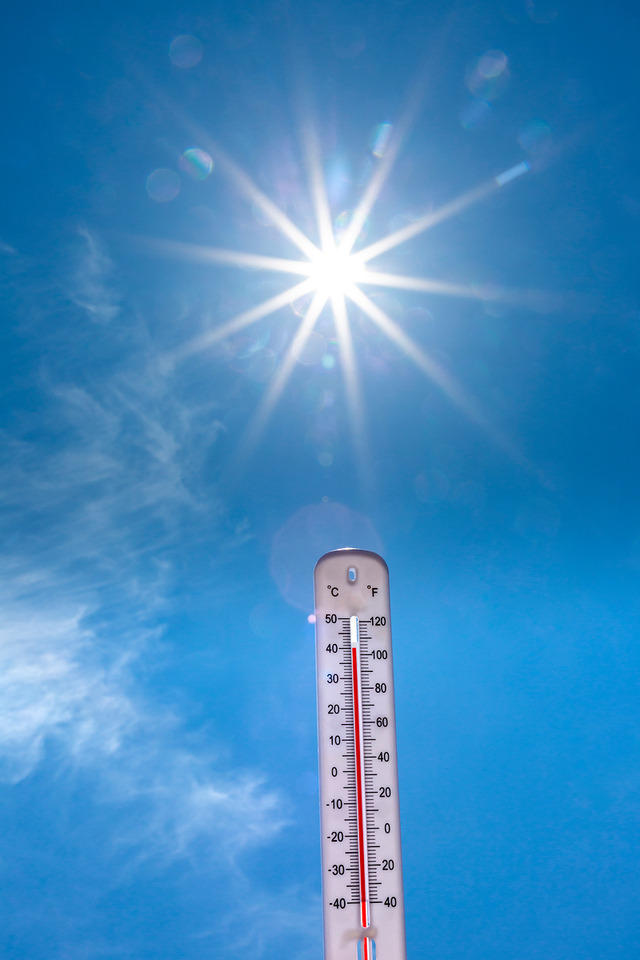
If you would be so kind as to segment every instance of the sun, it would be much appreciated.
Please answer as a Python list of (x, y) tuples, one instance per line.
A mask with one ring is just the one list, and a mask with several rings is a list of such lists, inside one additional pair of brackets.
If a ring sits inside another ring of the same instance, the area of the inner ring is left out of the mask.
[(315, 243), (273, 201), (260, 190), (245, 171), (202, 131), (192, 128), (215, 161), (217, 167), (299, 253), (296, 259), (176, 242), (141, 239), (141, 244), (162, 255), (295, 277), (294, 285), (184, 344), (168, 360), (174, 365), (297, 301), (308, 298), (308, 305), (290, 344), (264, 394), (241, 443), (244, 458), (256, 445), (318, 320), (327, 305), (332, 312), (355, 448), (363, 463), (366, 434), (357, 367), (349, 323), (349, 304), (353, 304), (471, 419), (479, 425), (504, 447), (475, 402), (467, 396), (460, 384), (423, 349), (362, 288), (377, 287), (486, 300), (505, 300), (529, 304), (535, 292), (461, 285), (430, 278), (388, 273), (370, 267), (371, 261), (431, 229), (529, 172), (529, 163), (522, 161), (420, 218), (357, 250), (365, 225), (392, 170), (409, 123), (401, 121), (379, 160), (347, 227), (337, 236), (334, 229), (317, 138), (310, 124), (304, 127), (302, 140), (311, 198), (315, 212), (319, 243)]
[(331, 243), (326, 249), (322, 249), (315, 259), (311, 261), (309, 277), (318, 293), (326, 299), (333, 301), (337, 297), (343, 297), (347, 295), (353, 286), (366, 281), (366, 269), (357, 257)]

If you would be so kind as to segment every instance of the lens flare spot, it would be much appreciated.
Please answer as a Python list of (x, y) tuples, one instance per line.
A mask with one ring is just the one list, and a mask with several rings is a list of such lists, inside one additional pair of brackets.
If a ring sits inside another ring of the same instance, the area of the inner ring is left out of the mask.
[(278, 364), (278, 359), (274, 351), (267, 348), (253, 358), (247, 368), (247, 375), (254, 381), (260, 383), (267, 383), (272, 379), (276, 372)]
[(202, 44), (196, 37), (189, 35), (180, 35), (173, 40), (169, 47), (169, 56), (172, 63), (177, 67), (181, 69), (187, 69), (196, 66), (202, 58)]
[(486, 100), (478, 99), (473, 99), (462, 112), (460, 120), (462, 127), (467, 130), (471, 130), (481, 125), (489, 116), (491, 112), (491, 106)]
[(150, 198), (158, 202), (167, 202), (176, 198), (180, 190), (180, 180), (177, 174), (172, 170), (165, 168), (158, 168), (151, 173), (147, 178), (146, 183), (146, 189)]
[(326, 353), (321, 360), (321, 364), (324, 369), (329, 370), (335, 368), (336, 360), (334, 355), (330, 353)]
[(312, 331), (308, 337), (305, 343), (300, 346), (296, 353), (297, 358), (300, 363), (307, 365), (311, 365), (316, 363), (321, 360), (326, 348), (325, 340), (323, 336), (315, 331)]
[(334, 226), (336, 239), (340, 240), (347, 229), (349, 223), (352, 215), (351, 211), (344, 211), (336, 217)]
[(190, 148), (185, 150), (179, 161), (180, 168), (195, 180), (203, 180), (212, 173), (214, 163), (210, 155), (205, 151), (199, 148)]
[(527, 161), (521, 161), (520, 163), (512, 167), (500, 174), (496, 176), (495, 180), (498, 186), (503, 186), (532, 169)]
[[(334, 229), (335, 240), (339, 244), (347, 232), (355, 211), (349, 210), (345, 210), (335, 218)], [(369, 221), (365, 220), (363, 223), (357, 238), (357, 242), (361, 242), (366, 239), (368, 231)]]
[(552, 138), (552, 132), (550, 127), (542, 120), (536, 119), (526, 124), (518, 136), (518, 141), (525, 151), (532, 154), (540, 154), (544, 152), (551, 146)]
[(291, 307), (294, 313), (297, 317), (302, 318), (307, 314), (313, 300), (313, 293), (309, 293), (291, 300)]
[(477, 98), (487, 101), (493, 100), (503, 92), (508, 79), (507, 56), (501, 50), (490, 50), (481, 56), (468, 67), (466, 75), (466, 84), (471, 93)]
[(372, 138), (371, 151), (374, 156), (381, 158), (387, 149), (393, 132), (393, 124), (386, 122), (380, 124), (376, 127)]
[(485, 79), (493, 79), (503, 73), (507, 65), (507, 57), (502, 51), (496, 50), (491, 50), (480, 57), (477, 67), (478, 74)]

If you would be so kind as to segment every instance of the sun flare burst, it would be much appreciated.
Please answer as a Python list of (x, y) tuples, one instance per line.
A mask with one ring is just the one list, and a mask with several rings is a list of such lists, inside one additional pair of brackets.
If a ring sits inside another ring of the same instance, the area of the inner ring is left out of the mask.
[(531, 168), (523, 161), (438, 208), (360, 249), (355, 250), (363, 228), (391, 172), (408, 124), (401, 124), (378, 163), (349, 222), (338, 237), (334, 230), (317, 138), (310, 124), (304, 126), (302, 142), (320, 244), (314, 243), (250, 178), (219, 146), (199, 130), (198, 135), (214, 159), (218, 169), (232, 181), (240, 193), (297, 249), (302, 258), (285, 258), (193, 244), (145, 239), (142, 243), (162, 255), (296, 277), (294, 285), (187, 342), (171, 356), (174, 364), (211, 346), (295, 302), (308, 297), (308, 304), (295, 334), (265, 390), (264, 396), (245, 432), (237, 455), (243, 460), (253, 451), (325, 307), (332, 313), (344, 381), (353, 442), (362, 466), (367, 462), (366, 429), (354, 348), (350, 329), (348, 303), (353, 304), (421, 370), (463, 412), (505, 448), (510, 446), (497, 432), (459, 383), (400, 327), (363, 288), (372, 287), (476, 299), (519, 302), (530, 306), (543, 296), (537, 291), (517, 291), (503, 288), (458, 284), (441, 280), (378, 271), (369, 265), (373, 260), (429, 230), (519, 178)]

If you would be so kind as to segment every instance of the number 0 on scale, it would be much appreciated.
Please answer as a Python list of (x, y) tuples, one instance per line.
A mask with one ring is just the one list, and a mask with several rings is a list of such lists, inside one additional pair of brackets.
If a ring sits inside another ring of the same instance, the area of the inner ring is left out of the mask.
[(315, 608), (324, 938), (324, 960), (406, 960), (392, 655), (388, 569), (383, 559), (374, 553), (355, 549), (340, 549), (323, 556), (315, 567)]

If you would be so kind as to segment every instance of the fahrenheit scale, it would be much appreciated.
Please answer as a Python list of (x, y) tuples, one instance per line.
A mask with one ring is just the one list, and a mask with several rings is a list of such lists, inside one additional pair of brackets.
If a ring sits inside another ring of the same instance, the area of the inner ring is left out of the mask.
[(324, 960), (406, 960), (390, 611), (388, 567), (382, 558), (371, 552), (348, 548), (327, 553), (315, 567), (315, 608), (324, 937)]

